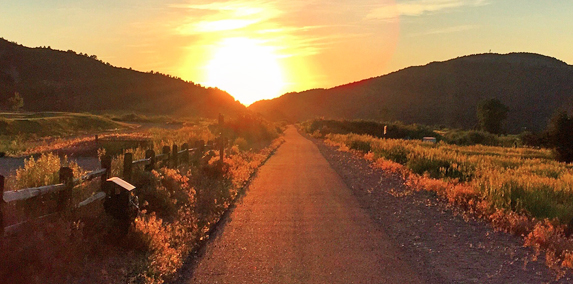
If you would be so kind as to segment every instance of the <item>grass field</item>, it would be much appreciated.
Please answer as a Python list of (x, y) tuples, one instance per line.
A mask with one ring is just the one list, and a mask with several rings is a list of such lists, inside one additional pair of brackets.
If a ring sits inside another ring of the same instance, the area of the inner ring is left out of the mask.
[(562, 274), (562, 268), (573, 268), (573, 241), (564, 234), (568, 229), (567, 225), (573, 217), (573, 165), (555, 161), (551, 149), (511, 148), (476, 145), (472, 146), (462, 146), (452, 145), (441, 142), (436, 144), (412, 140), (381, 139), (366, 135), (348, 134), (329, 134), (324, 137), (328, 143), (337, 146), (342, 150), (354, 150), (373, 162), (374, 166), (402, 175), (406, 183), (415, 189), (433, 192), (445, 199), (451, 204), (460, 207), (470, 214), (487, 220), (493, 224), (495, 228), (516, 234), (524, 237), (525, 245), (532, 247), (538, 252), (545, 251), (547, 264)]
[(10, 155), (18, 155), (31, 148), (37, 147), (41, 140), (49, 139), (51, 144), (57, 139), (72, 136), (77, 136), (98, 133), (104, 131), (126, 129), (132, 127), (130, 124), (114, 121), (108, 118), (96, 115), (80, 113), (42, 112), (40, 113), (0, 113), (0, 151)]
[(374, 159), (382, 158), (403, 165), (413, 173), (431, 178), (468, 186), (473, 190), (472, 198), (476, 201), (486, 201), (495, 209), (506, 209), (518, 212), (523, 212), (536, 218), (556, 218), (566, 224), (573, 216), (573, 170), (572, 166), (552, 160), (552, 153), (548, 150), (538, 150), (526, 148), (507, 148), (477, 145), (473, 146), (458, 146), (442, 143), (434, 144), (417, 141), (409, 141), (386, 139), (379, 139), (368, 136), (351, 135), (327, 135), (327, 139), (331, 141), (341, 143), (351, 149), (372, 153)]

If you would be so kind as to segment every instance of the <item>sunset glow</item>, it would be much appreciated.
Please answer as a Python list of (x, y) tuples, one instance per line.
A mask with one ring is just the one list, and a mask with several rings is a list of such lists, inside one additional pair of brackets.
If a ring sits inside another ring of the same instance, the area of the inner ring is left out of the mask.
[(484, 53), (532, 52), (548, 55), (572, 64), (573, 56), (569, 49), (573, 44), (570, 1), (539, 1), (511, 0), (501, 1), (479, 0), (358, 0), (354, 1), (248, 0), (215, 1), (207, 0), (139, 1), (134, 0), (108, 1), (96, 6), (89, 0), (67, 1), (48, 1), (22, 0), (18, 1), (0, 1), (0, 36), (27, 46), (50, 46), (55, 49), (87, 53), (113, 65), (145, 72), (153, 71), (180, 77), (185, 80), (226, 90), (244, 104), (263, 98), (272, 98), (286, 92), (307, 90), (313, 88), (328, 88), (392, 72), (409, 66), (425, 64), (471, 54)]
[(210, 86), (217, 87), (228, 92), (243, 104), (248, 105), (258, 100), (280, 96), (283, 89), (284, 83), (281, 68), (277, 60), (277, 56), (271, 47), (265, 46), (261, 43), (251, 39), (245, 38), (230, 38), (222, 41), (217, 47), (212, 58), (207, 65), (206, 70), (208, 79), (205, 84)]

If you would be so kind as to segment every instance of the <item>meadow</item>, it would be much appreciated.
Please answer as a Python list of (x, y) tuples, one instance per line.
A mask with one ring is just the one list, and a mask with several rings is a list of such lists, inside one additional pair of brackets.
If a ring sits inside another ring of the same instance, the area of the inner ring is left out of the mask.
[(491, 222), (495, 228), (522, 236), (525, 241), (525, 245), (533, 247), (538, 253), (545, 252), (548, 265), (563, 273), (562, 268), (573, 268), (573, 243), (566, 235), (569, 229), (567, 225), (573, 217), (573, 165), (555, 161), (553, 152), (548, 149), (537, 149), (522, 147), (507, 147), (476, 145), (464, 146), (449, 144), (445, 142), (431, 143), (418, 140), (387, 139), (374, 137), (370, 135), (322, 133), (311, 128), (307, 122), (303, 127), (316, 137), (320, 138), (344, 151), (352, 151), (370, 160), (375, 167), (381, 168), (390, 173), (401, 175), (407, 185), (416, 190), (424, 190), (433, 192), (453, 206), (461, 208), (468, 214)]
[[(13, 156), (26, 155), (38, 153), (49, 148), (53, 145), (58, 146), (50, 148), (56, 149), (65, 146), (71, 142), (76, 143), (85, 142), (86, 138), (81, 136), (89, 135), (93, 139), (92, 134), (113, 130), (115, 131), (133, 128), (133, 125), (113, 120), (107, 117), (85, 113), (47, 112), (31, 113), (0, 113), (0, 151), (6, 155)], [(70, 142), (69, 137), (73, 137)]]
[[(203, 120), (175, 130), (154, 128), (147, 131), (147, 135), (151, 140), (151, 148), (159, 152), (163, 146), (179, 145), (200, 140), (212, 141), (224, 132), (230, 143), (226, 146), (224, 163), (220, 166), (218, 150), (209, 150), (199, 155), (192, 155), (190, 163), (175, 167), (161, 166), (149, 172), (141, 168), (135, 169), (132, 178), (141, 209), (126, 237), (118, 238), (112, 220), (103, 211), (100, 205), (77, 211), (51, 222), (33, 221), (19, 233), (4, 240), (0, 254), (0, 277), (5, 280), (24, 281), (31, 283), (59, 282), (148, 283), (160, 283), (173, 280), (189, 255), (207, 239), (210, 232), (238, 196), (252, 175), (282, 142), (281, 134), (283, 127), (249, 115), (228, 119), (223, 127), (211, 120)], [(57, 181), (59, 167), (65, 164), (72, 167), (76, 176), (84, 172), (80, 167), (54, 154), (46, 153), (27, 160), (24, 167), (16, 171), (14, 176), (7, 177), (10, 189), (15, 190), (20, 188), (51, 184)], [(73, 199), (82, 200), (98, 189), (98, 180), (73, 189)], [(43, 200), (34, 203), (24, 202), (9, 209), (23, 211), (19, 216), (29, 216), (30, 206), (49, 206), (52, 195)], [(112, 176), (122, 176), (123, 154), (112, 157)], [(133, 153), (134, 159), (144, 158), (146, 147), (137, 147), (121, 151)], [(104, 155), (108, 150), (101, 148), (99, 154)]]

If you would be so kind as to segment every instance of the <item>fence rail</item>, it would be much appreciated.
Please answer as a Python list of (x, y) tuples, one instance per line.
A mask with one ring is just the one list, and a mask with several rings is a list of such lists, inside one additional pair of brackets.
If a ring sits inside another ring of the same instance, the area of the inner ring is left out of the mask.
[[(73, 179), (73, 172), (71, 168), (65, 167), (59, 169), (60, 183), (51, 185), (22, 189), (15, 191), (4, 191), (5, 183), (5, 177), (0, 174), (0, 194), (2, 194), (2, 200), (0, 200), (0, 237), (4, 235), (16, 231), (18, 227), (28, 222), (26, 221), (5, 227), (4, 221), (5, 217), (5, 208), (7, 203), (21, 201), (41, 196), (52, 193), (58, 193), (57, 204), (57, 212), (48, 214), (37, 218), (40, 219), (55, 215), (59, 212), (69, 211), (86, 206), (92, 203), (104, 199), (107, 195), (105, 185), (111, 174), (111, 156), (107, 155), (101, 158), (101, 168), (85, 174), (78, 178)], [(211, 141), (208, 142), (206, 146), (204, 141), (198, 141), (194, 142), (195, 148), (190, 148), (186, 142), (181, 147), (181, 151), (177, 145), (170, 146), (164, 146), (161, 154), (156, 155), (153, 150), (147, 150), (143, 159), (133, 160), (133, 153), (124, 153), (123, 178), (130, 183), (134, 166), (143, 165), (145, 171), (150, 171), (154, 169), (159, 162), (171, 167), (176, 167), (181, 164), (190, 162), (191, 153), (203, 153), (204, 150), (213, 149), (217, 146), (220, 151), (220, 161), (223, 162), (225, 145), (224, 139), (220, 138), (217, 144)], [(92, 180), (97, 177), (101, 178), (100, 190), (88, 198), (80, 202), (76, 205), (72, 205), (72, 189), (77, 186), (87, 181)]]

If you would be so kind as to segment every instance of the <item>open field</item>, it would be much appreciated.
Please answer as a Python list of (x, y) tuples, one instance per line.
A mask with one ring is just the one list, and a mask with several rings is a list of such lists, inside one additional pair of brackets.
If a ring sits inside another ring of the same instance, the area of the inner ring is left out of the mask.
[(342, 151), (355, 151), (371, 161), (375, 167), (379, 167), (387, 171), (401, 174), (407, 184), (417, 189), (430, 191), (445, 199), (451, 204), (462, 208), (468, 213), (490, 221), (496, 228), (524, 237), (525, 245), (545, 252), (548, 265), (554, 269), (573, 268), (573, 243), (567, 238), (566, 233), (570, 229), (567, 225), (573, 217), (573, 165), (554, 161), (550, 149), (511, 148), (480, 146), (458, 146), (441, 143), (434, 144), (425, 142), (375, 138), (367, 135), (345, 134), (328, 134), (325, 138), (327, 143), (338, 146)]

